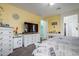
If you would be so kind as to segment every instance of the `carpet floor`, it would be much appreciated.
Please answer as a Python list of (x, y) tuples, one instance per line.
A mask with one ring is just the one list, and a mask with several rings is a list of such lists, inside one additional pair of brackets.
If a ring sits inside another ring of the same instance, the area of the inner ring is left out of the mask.
[(30, 45), (27, 47), (23, 47), (14, 49), (13, 53), (12, 53), (8, 56), (33, 56), (32, 53), (35, 48), (35, 45), (33, 44), (31, 45)]

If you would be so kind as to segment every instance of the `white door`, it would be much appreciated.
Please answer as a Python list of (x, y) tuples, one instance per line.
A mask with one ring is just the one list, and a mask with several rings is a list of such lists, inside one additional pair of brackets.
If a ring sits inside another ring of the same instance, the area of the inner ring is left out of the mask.
[(66, 36), (71, 36), (78, 37), (78, 15), (72, 15), (70, 16), (64, 17), (64, 22), (66, 25), (66, 29), (65, 27), (66, 31)]
[(72, 24), (73, 24), (72, 27), (72, 36), (74, 36), (78, 37), (78, 15), (75, 15), (71, 18), (73, 19)]

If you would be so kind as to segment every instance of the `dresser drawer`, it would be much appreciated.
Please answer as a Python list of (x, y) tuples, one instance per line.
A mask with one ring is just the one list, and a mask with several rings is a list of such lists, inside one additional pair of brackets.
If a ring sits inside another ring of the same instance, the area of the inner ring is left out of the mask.
[(13, 34), (13, 32), (12, 31), (2, 30), (1, 32), (0, 30), (0, 34)]

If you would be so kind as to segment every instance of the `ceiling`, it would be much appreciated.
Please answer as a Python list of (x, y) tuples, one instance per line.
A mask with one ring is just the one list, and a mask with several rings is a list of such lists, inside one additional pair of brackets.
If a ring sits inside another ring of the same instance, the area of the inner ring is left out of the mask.
[(17, 7), (21, 8), (30, 12), (38, 15), (42, 17), (47, 16), (58, 15), (64, 12), (66, 12), (72, 10), (79, 9), (79, 3), (55, 3), (55, 4), (51, 6), (47, 3), (13, 3), (12, 5), (16, 6)]

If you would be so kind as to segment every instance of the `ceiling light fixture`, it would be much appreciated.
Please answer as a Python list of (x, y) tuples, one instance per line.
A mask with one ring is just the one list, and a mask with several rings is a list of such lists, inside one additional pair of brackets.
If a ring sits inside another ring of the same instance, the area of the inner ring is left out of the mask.
[(54, 5), (56, 3), (49, 3), (49, 5)]

